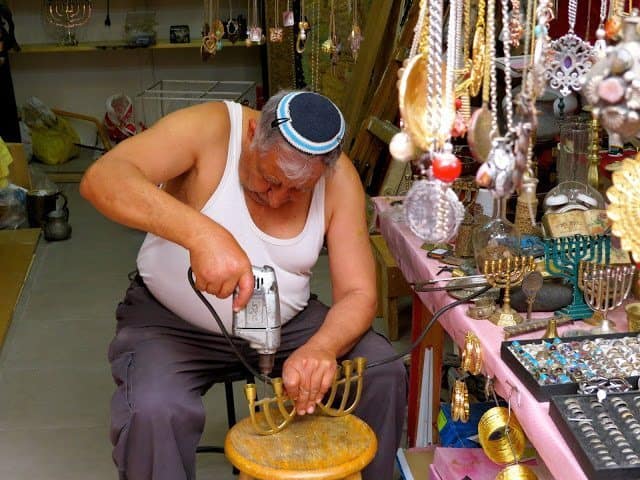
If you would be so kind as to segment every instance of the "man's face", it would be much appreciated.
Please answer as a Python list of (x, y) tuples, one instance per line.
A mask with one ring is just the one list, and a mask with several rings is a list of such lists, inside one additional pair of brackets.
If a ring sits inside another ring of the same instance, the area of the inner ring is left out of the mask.
[(325, 168), (321, 162), (313, 162), (305, 167), (310, 169), (309, 175), (301, 180), (290, 180), (283, 172), (278, 163), (278, 153), (275, 149), (263, 154), (254, 150), (244, 175), (241, 176), (242, 183), (248, 195), (258, 204), (276, 209), (290, 202), (294, 202), (307, 196), (313, 189), (315, 185), (324, 172)]

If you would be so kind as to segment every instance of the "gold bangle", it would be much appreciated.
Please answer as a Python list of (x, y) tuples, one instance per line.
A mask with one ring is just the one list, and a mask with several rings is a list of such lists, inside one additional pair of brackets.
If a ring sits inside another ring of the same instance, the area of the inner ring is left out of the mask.
[(468, 371), (473, 375), (477, 375), (481, 373), (482, 365), (482, 351), (480, 341), (476, 335), (473, 332), (469, 331), (465, 333), (465, 343), (462, 352), (461, 367), (464, 371)]
[(522, 464), (514, 464), (508, 466), (499, 472), (495, 480), (537, 480), (537, 476), (533, 470), (527, 466)]
[(478, 428), (479, 441), (485, 453), (494, 463), (501, 464), (507, 464), (519, 461), (524, 452), (526, 439), (523, 431), (513, 412), (510, 413), (506, 407), (493, 407), (484, 414), (479, 421)]
[(466, 384), (463, 380), (456, 380), (454, 386), (452, 394), (451, 411), (452, 421), (459, 421), (466, 423), (469, 419), (470, 410), (468, 396), (468, 390)]

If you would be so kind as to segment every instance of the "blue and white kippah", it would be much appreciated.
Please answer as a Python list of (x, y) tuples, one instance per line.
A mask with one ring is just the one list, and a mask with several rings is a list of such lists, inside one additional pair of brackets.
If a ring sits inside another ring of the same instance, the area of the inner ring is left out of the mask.
[(284, 137), (293, 147), (305, 153), (313, 155), (323, 155), (330, 152), (340, 145), (345, 132), (345, 122), (342, 114), (335, 104), (323, 95), (311, 92), (291, 92), (284, 96), (279, 103), (276, 110), (276, 119), (271, 123), (272, 127), (277, 126)]

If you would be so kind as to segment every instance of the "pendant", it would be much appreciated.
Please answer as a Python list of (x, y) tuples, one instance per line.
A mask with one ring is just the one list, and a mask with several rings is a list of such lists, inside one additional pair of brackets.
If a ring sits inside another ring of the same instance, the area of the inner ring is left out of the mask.
[(279, 27), (272, 27), (270, 28), (269, 29), (269, 38), (270, 42), (275, 43), (279, 43), (283, 41), (283, 29)]
[(515, 190), (516, 184), (514, 176), (516, 172), (516, 160), (513, 151), (513, 144), (507, 137), (498, 137), (492, 140), (492, 147), (486, 162), (478, 169), (476, 176), (476, 183), (481, 187), (491, 190), (495, 197), (504, 197), (510, 195)]
[(210, 55), (214, 55), (216, 52), (216, 46), (217, 40), (213, 32), (211, 32), (204, 36), (202, 42), (202, 49), (206, 54)]
[(330, 55), (334, 50), (335, 46), (331, 38), (329, 38), (323, 42), (321, 48), (321, 50), (325, 53)]
[(437, 180), (419, 180), (414, 183), (404, 199), (405, 213), (405, 218), (411, 231), (423, 240), (432, 243), (440, 243), (449, 241), (456, 235), (458, 228), (464, 217), (464, 207), (453, 190)]
[(283, 26), (286, 27), (290, 27), (294, 26), (294, 12), (292, 11), (284, 11), (282, 14)]
[(357, 61), (357, 59), (361, 43), (364, 38), (362, 35), (360, 27), (356, 24), (352, 25), (352, 30), (348, 38), (350, 48), (354, 61)]
[(254, 26), (249, 28), (248, 37), (251, 42), (256, 43), (261, 43), (262, 39), (262, 30), (259, 26)]
[(559, 91), (562, 96), (568, 96), (572, 91), (579, 92), (582, 86), (581, 80), (589, 71), (592, 66), (592, 61), (593, 51), (591, 45), (570, 31), (570, 32), (556, 40), (551, 42), (551, 58), (545, 72), (546, 77), (549, 81), (550, 88)]
[(479, 162), (485, 162), (491, 149), (491, 129), (492, 115), (485, 103), (480, 109), (475, 110), (470, 119), (467, 136), (469, 147), (474, 158)]
[(218, 19), (214, 21), (211, 29), (216, 39), (220, 40), (224, 37), (224, 33), (225, 31), (223, 22), (219, 19)]
[(239, 27), (238, 22), (232, 19), (229, 19), (227, 23), (227, 37), (232, 44), (235, 44), (239, 37)]

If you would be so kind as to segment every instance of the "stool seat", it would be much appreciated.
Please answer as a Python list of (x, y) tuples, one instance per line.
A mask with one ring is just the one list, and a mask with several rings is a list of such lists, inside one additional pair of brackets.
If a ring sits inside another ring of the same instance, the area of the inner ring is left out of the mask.
[[(230, 462), (242, 472), (239, 479), (282, 480), (316, 480), (361, 479), (359, 472), (373, 459), (377, 449), (377, 440), (375, 434), (367, 424), (355, 416), (332, 417), (314, 414), (296, 417), (284, 430), (274, 435), (264, 436), (255, 431), (250, 418), (246, 418), (236, 424), (227, 434), (225, 441), (225, 453)], [(261, 411), (257, 414), (259, 422), (264, 421), (264, 417)]]

